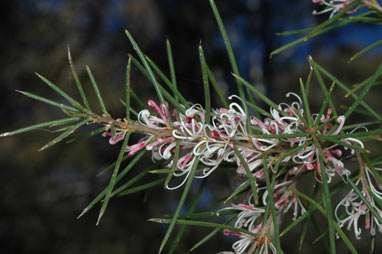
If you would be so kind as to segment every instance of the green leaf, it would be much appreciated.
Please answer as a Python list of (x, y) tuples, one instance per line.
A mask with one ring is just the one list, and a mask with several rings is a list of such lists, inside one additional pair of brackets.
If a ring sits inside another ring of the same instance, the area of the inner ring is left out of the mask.
[(87, 123), (90, 120), (86, 119), (75, 125), (71, 128), (66, 131), (39, 149), (39, 151), (42, 151), (50, 147), (59, 142), (70, 135), (76, 130)]
[[(187, 105), (185, 106), (190, 107), (190, 105), (174, 84), (171, 82), (159, 68), (150, 58), (146, 56), (146, 59), (150, 65), (163, 81), (171, 90), (174, 94), (175, 98), (175, 102), (176, 101), (180, 100), (182, 104)], [(136, 64), (138, 67), (137, 63), (141, 64), (134, 58), (133, 57), (133, 61), (135, 60), (136, 62)]]
[(240, 152), (236, 146), (234, 147), (234, 151), (237, 157), (238, 157), (244, 168), (247, 176), (249, 178), (250, 186), (251, 184), (251, 189), (253, 194), (254, 202), (255, 205), (258, 205), (258, 195), (256, 183), (256, 177), (254, 177), (250, 169), (249, 168), (247, 163)]
[(156, 169), (152, 170), (148, 173), (155, 174), (167, 174), (167, 176), (170, 172), (170, 169)]
[(131, 94), (133, 98), (141, 107), (142, 108), (146, 108), (146, 104), (137, 96), (133, 89), (131, 89)]
[[(185, 110), (182, 106), (181, 108), (180, 104), (161, 86), (158, 82), (157, 85), (163, 94), (170, 103), (180, 112), (184, 113), (185, 111)], [(132, 56), (132, 61), (145, 76), (148, 77), (151, 82), (153, 82), (150, 78), (149, 74), (145, 68), (134, 58)], [(184, 105), (187, 107), (188, 107), (189, 104), (188, 103)], [(181, 97), (178, 99), (182, 100)]]
[[(240, 76), (235, 57), (232, 48), (228, 35), (228, 34), (225, 28), (222, 20), (219, 13), (214, 1), (215, 0), (210, 0), (210, 5), (211, 7), (216, 20), (221, 34), (224, 42), (225, 46), (233, 72), (236, 76)], [(245, 95), (242, 86), (241, 80), (236, 79), (236, 81), (240, 97), (243, 100), (245, 100)]]
[[(111, 196), (112, 197), (113, 197), (119, 194), (123, 191), (124, 191), (138, 181), (151, 172), (157, 165), (152, 166), (142, 171), (138, 174), (130, 179), (126, 182), (114, 190)], [(135, 187), (128, 190), (126, 191), (130, 192), (125, 195), (127, 195), (141, 190), (145, 190), (145, 186), (144, 188), (143, 185), (147, 186), (149, 183), (148, 184), (144, 184), (140, 186)]]
[(257, 96), (263, 101), (270, 106), (279, 112), (280, 114), (285, 115), (287, 114), (283, 111), (279, 110), (279, 106), (267, 97), (261, 92), (248, 82), (239, 76), (238, 76), (235, 74), (233, 74), (234, 78), (240, 80), (242, 84), (249, 88), (250, 91)]
[(117, 195), (118, 196), (124, 196), (128, 195), (145, 190), (150, 189), (154, 187), (162, 184), (165, 180), (164, 176), (163, 178), (157, 179), (149, 182), (145, 184), (139, 185), (141, 186), (134, 187), (130, 189), (119, 192), (115, 191), (116, 192), (111, 195), (113, 196)]
[(164, 184), (166, 188), (168, 185), (172, 178), (173, 174), (175, 171), (177, 167), (178, 157), (179, 159), (180, 144), (180, 140), (177, 140), (176, 143), (174, 158), (172, 161), (172, 165), (169, 173), (168, 174)]
[(363, 152), (365, 152), (369, 153), (370, 151), (363, 148), (359, 146), (353, 145), (340, 140), (340, 139), (335, 136), (328, 136), (320, 134), (317, 134), (317, 137), (339, 145), (345, 147), (355, 150)]
[[(195, 159), (194, 163), (190, 172), (187, 177), (188, 177), (186, 184), (179, 202), (176, 210), (172, 219), (170, 220), (165, 220), (170, 224), (168, 229), (163, 239), (159, 249), (159, 253), (161, 253), (167, 242), (172, 232), (177, 221), (179, 222), (178, 217), (185, 201), (193, 181), (194, 175), (197, 167), (199, 163), (199, 158), (198, 155)], [(158, 221), (159, 222), (163, 223), (164, 222)]]
[[(331, 18), (327, 20), (319, 25), (315, 27), (299, 30), (298, 29), (296, 33), (289, 33), (291, 34), (295, 34), (309, 32), (308, 34), (293, 41), (271, 52), (270, 57), (279, 53), (287, 49), (303, 42), (305, 42), (312, 38), (325, 33), (329, 31), (348, 24), (348, 23), (355, 22), (355, 20), (348, 18), (349, 19), (344, 19), (340, 22), (334, 25), (331, 25), (334, 23), (347, 13), (346, 12), (354, 7), (358, 4), (359, 0), (353, 2), (347, 7), (343, 9)], [(363, 13), (359, 15), (360, 17), (370, 14), (368, 13)]]
[(130, 113), (131, 107), (130, 103), (131, 97), (130, 79), (131, 69), (131, 57), (128, 58), (128, 63), (126, 69), (125, 88), (125, 104), (126, 118), (129, 122), (131, 120), (130, 117)]
[(26, 127), (13, 131), (0, 134), (0, 137), (4, 137), (11, 136), (22, 133), (30, 131), (37, 129), (40, 129), (46, 127), (50, 127), (62, 125), (74, 122), (79, 120), (79, 118), (77, 117), (69, 117), (71, 118), (66, 118), (40, 123)]
[(223, 201), (226, 202), (228, 201), (242, 192), (247, 189), (250, 185), (250, 180), (249, 182), (248, 180), (243, 183), (237, 188), (236, 188), (234, 192)]
[(379, 214), (370, 203), (371, 202), (367, 201), (363, 194), (361, 192), (352, 180), (353, 179), (348, 179), (348, 182), (349, 184), (358, 196), (367, 207), (370, 211), (375, 217), (379, 222), (380, 223), (382, 223), (382, 218)]
[[(202, 218), (206, 218), (222, 216), (235, 214), (236, 216), (239, 212), (237, 210), (233, 209), (224, 209), (217, 211), (211, 211), (203, 212), (191, 213), (181, 214), (177, 217), (180, 219), (194, 219), (198, 218), (198, 219)], [(173, 216), (173, 214), (165, 214), (164, 217), (167, 218), (172, 218)]]
[(68, 47), (68, 59), (69, 63), (72, 73), (74, 79), (81, 97), (83, 101), (86, 108), (90, 111), (91, 111), (91, 109), (87, 99), (81, 83), (77, 74), (74, 67), (73, 63), (69, 46)]
[[(274, 192), (274, 186), (271, 185), (269, 171), (269, 167), (267, 163), (267, 154), (265, 154), (263, 160), (263, 168), (265, 175), (266, 185), (268, 192), (268, 198), (270, 209), (271, 207), (272, 216), (274, 231), (274, 238), (276, 250), (276, 254), (282, 253), (281, 247), (280, 246), (280, 242), (279, 229), (277, 219), (277, 213), (276, 211), (274, 197), (273, 198)], [(272, 177), (275, 178), (275, 176)]]
[(323, 193), (324, 197), (323, 197), (326, 209), (327, 217), (328, 221), (329, 237), (330, 249), (331, 253), (335, 254), (336, 253), (335, 240), (335, 236), (333, 223), (336, 223), (333, 218), (333, 214), (331, 200), (328, 182), (327, 181), (327, 177), (324, 163), (323, 158), (325, 158), (325, 155), (324, 155), (320, 144), (316, 137), (317, 136), (313, 136), (313, 140), (315, 145), (319, 152), (319, 154), (318, 158), (320, 163), (320, 169), (322, 181), (323, 189)]
[(70, 102), (74, 107), (81, 110), (82, 111), (86, 111), (86, 109), (78, 102), (72, 98), (66, 93), (54, 84), (47, 79), (41, 75), (37, 73), (35, 73), (41, 80), (53, 90), (60, 95)]
[[(175, 70), (174, 64), (172, 51), (170, 42), (167, 38), (166, 40), (166, 49), (168, 58), (168, 62), (170, 71), (171, 82), (175, 88), (177, 88), (177, 84)], [(176, 95), (174, 92), (175, 100), (178, 101), (177, 93)]]
[(162, 92), (159, 87), (159, 85), (143, 53), (140, 49), (138, 45), (135, 41), (133, 37), (131, 35), (128, 30), (125, 30), (125, 32), (132, 45), (134, 49), (137, 53), (144, 66), (147, 71), (149, 75), (149, 77), (153, 84), (160, 102), (161, 104), (165, 104), (164, 98), (163, 97)]
[(306, 114), (307, 122), (308, 120), (308, 126), (306, 127), (310, 128), (313, 127), (312, 116), (311, 114), (309, 105), (307, 97), (307, 90), (305, 90), (305, 86), (302, 80), (302, 78), (299, 79), (300, 83), (300, 86), (303, 103)]
[[(198, 242), (188, 251), (191, 252), (195, 250), (195, 249), (199, 247), (210, 239), (220, 231), (220, 229), (218, 228), (216, 228), (213, 230)], [(224, 222), (223, 225), (226, 225), (234, 219), (236, 218), (236, 215), (233, 215)]]
[(284, 32), (280, 32), (276, 33), (276, 35), (283, 36), (289, 35), (293, 35), (305, 33), (309, 32), (314, 28), (312, 27), (308, 28), (306, 28), (293, 30)]
[[(207, 181), (207, 177), (206, 179), (205, 177), (200, 185), (189, 210), (187, 214), (191, 214), (194, 212), (199, 201), (205, 186)], [(187, 225), (182, 225), (178, 232), (178, 233), (172, 244), (168, 253), (170, 254), (174, 253), (174, 252), (184, 233), (186, 229)]]
[(117, 178), (118, 173), (125, 151), (126, 147), (128, 143), (129, 137), (131, 133), (126, 133), (126, 135), (124, 138), (124, 140), (115, 165), (111, 178), (106, 190), (105, 198), (102, 205), (96, 224), (98, 226), (101, 219), (104, 213), (105, 212), (109, 201)]
[[(121, 180), (123, 176), (127, 174), (130, 170), (142, 157), (146, 151), (145, 149), (137, 153), (130, 163), (125, 167), (117, 177), (116, 182), (117, 183)], [(101, 192), (101, 193), (97, 195), (97, 197), (92, 200), (88, 205), (81, 213), (77, 218), (78, 219), (88, 212), (92, 207), (105, 196), (108, 186)]]
[[(334, 220), (332, 220), (331, 223), (336, 230), (339, 235), (344, 242), (345, 244), (351, 252), (351, 253), (356, 254), (358, 253), (351, 241), (350, 241), (342, 230)], [(300, 192), (295, 189), (293, 189), (293, 192), (296, 193), (299, 197), (304, 199), (315, 206), (325, 217), (327, 217), (327, 213), (325, 209), (319, 204), (314, 200), (308, 196)], [(331, 251), (333, 251), (332, 248)]]
[[(137, 117), (138, 116), (138, 112), (135, 110), (130, 106), (129, 108), (129, 112), (133, 114), (133, 115)], [(125, 108), (126, 108), (126, 101), (125, 101), (121, 99), (120, 100), (120, 101)], [(130, 95), (132, 95), (132, 91), (130, 88)], [(133, 121), (135, 120), (131, 120), (130, 118), (130, 122)]]
[[(312, 59), (312, 63), (314, 63), (318, 70), (323, 73), (323, 74), (334, 82), (342, 89), (346, 92), (350, 92), (351, 90), (345, 85), (331, 74), (315, 62)], [(362, 100), (361, 102), (360, 100), (360, 105), (361, 105), (377, 119), (380, 121), (382, 120), (382, 116), (381, 116), (377, 113), (367, 104)], [(357, 95), (353, 94), (350, 95), (355, 99), (359, 98), (358, 97)]]
[(323, 105), (322, 106), (320, 109), (320, 110), (316, 119), (315, 126), (317, 130), (317, 126), (320, 124), (321, 118), (324, 113), (325, 109), (326, 109), (329, 102), (331, 100), (331, 96), (334, 89), (334, 87), (336, 83), (334, 82), (333, 82), (325, 96)]
[(348, 62), (350, 62), (354, 60), (360, 56), (368, 52), (378, 46), (382, 44), (382, 40), (380, 40), (372, 44), (358, 52), (350, 58)]
[(32, 93), (18, 90), (15, 90), (18, 92), (28, 97), (42, 102), (53, 106), (58, 107), (63, 110), (66, 110), (70, 112), (79, 112), (79, 110), (73, 107), (65, 105), (61, 103), (56, 102), (45, 98)]
[[(186, 220), (178, 220), (177, 219), (176, 224), (185, 225), (195, 226), (204, 227), (210, 227), (218, 229), (226, 229), (247, 234), (251, 236), (255, 236), (255, 237), (259, 234), (256, 234), (242, 228), (239, 228), (232, 226), (222, 224), (207, 222), (202, 221)], [(147, 221), (151, 221), (159, 223), (164, 223), (168, 224), (172, 222), (172, 220), (171, 219), (157, 218), (152, 218)]]
[(100, 92), (98, 88), (98, 86), (93, 75), (89, 66), (87, 64), (85, 67), (92, 85), (97, 97), (99, 103), (102, 110), (104, 114), (109, 115), (110, 115), (107, 110), (104, 103)]
[[(322, 90), (326, 100), (326, 98), (328, 99), (328, 103), (333, 113), (333, 115), (336, 119), (338, 116), (336, 109), (327, 89), (320, 72), (320, 70), (317, 64), (310, 55), (308, 58), (310, 64), (314, 71), (316, 77)], [(332, 80), (332, 82), (337, 84), (339, 83), (335, 80)]]
[(217, 94), (220, 100), (223, 105), (223, 107), (228, 108), (229, 106), (227, 101), (222, 92), (222, 91), (218, 85), (214, 76), (207, 63), (206, 61), (206, 65), (208, 77), (210, 81), (212, 86)]
[(206, 63), (202, 46), (200, 44), (199, 46), (199, 56), (201, 64), (202, 74), (203, 83), (204, 87), (205, 107), (205, 111), (206, 115), (205, 118), (206, 124), (209, 124), (210, 122), (211, 107), (210, 94), (208, 78), (207, 71)]
[(275, 139), (285, 139), (289, 138), (304, 137), (308, 137), (309, 135), (309, 133), (294, 133), (290, 134), (256, 134), (251, 136), (254, 138), (258, 138)]
[(344, 115), (346, 119), (350, 116), (353, 111), (357, 108), (363, 99), (372, 87), (379, 76), (382, 70), (382, 65), (380, 65), (377, 70), (374, 74), (369, 82), (364, 88), (358, 97), (349, 108), (345, 113)]
[(87, 133), (73, 138), (67, 141), (66, 144), (72, 143), (82, 139), (90, 137), (98, 134), (103, 132), (104, 130), (105, 132), (105, 127), (102, 127), (98, 129)]

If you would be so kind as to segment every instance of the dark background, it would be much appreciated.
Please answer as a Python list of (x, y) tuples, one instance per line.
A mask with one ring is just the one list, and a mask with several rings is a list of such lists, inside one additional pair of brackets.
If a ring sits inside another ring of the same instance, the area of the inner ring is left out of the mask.
[[(92, 69), (109, 110), (114, 117), (121, 117), (124, 112), (119, 100), (123, 95), (125, 69), (128, 56), (133, 50), (124, 33), (124, 29), (129, 29), (144, 52), (168, 74), (165, 38), (171, 40), (179, 88), (190, 102), (203, 102), (203, 89), (197, 47), (202, 42), (207, 61), (226, 95), (236, 93), (230, 67), (219, 32), (207, 0), (131, 0), (127, 1), (109, 0), (92, 1), (60, 0), (16, 0), (2, 2), (1, 12), (0, 69), (1, 100), (0, 115), (0, 133), (43, 121), (61, 118), (63, 114), (59, 110), (27, 98), (15, 92), (15, 89), (29, 91), (55, 100), (62, 100), (35, 76), (34, 71), (42, 74), (73, 96), (78, 94), (67, 61), (67, 46), (70, 46), (76, 68), (94, 106), (96, 102), (83, 66), (88, 64)], [(153, 192), (112, 199), (100, 226), (95, 226), (99, 205), (79, 220), (75, 219), (82, 210), (107, 184), (109, 175), (95, 176), (98, 172), (115, 160), (120, 147), (108, 145), (107, 139), (98, 136), (72, 144), (61, 144), (42, 152), (36, 151), (58, 134), (41, 130), (13, 137), (1, 138), (0, 143), (0, 243), (2, 253), (156, 253), (167, 227), (145, 221), (153, 217), (159, 217), (174, 210), (182, 191), (166, 191), (158, 187)], [(277, 102), (284, 100), (285, 92), (297, 90), (299, 76), (306, 77), (309, 70), (306, 58), (309, 53), (321, 64), (347, 84), (359, 82), (373, 73), (381, 59), (382, 51), (380, 46), (353, 63), (347, 64), (347, 60), (360, 49), (382, 38), (381, 27), (353, 24), (314, 39), (269, 59), (269, 52), (298, 37), (278, 37), (276, 32), (308, 27), (326, 20), (326, 15), (317, 17), (310, 15), (314, 8), (310, 1), (295, 0), (273, 1), (245, 0), (237, 1), (215, 0), (231, 38), (241, 75)], [(209, 184), (198, 211), (219, 209), (211, 204), (215, 199), (223, 197), (235, 187), (227, 178), (234, 177), (232, 170), (218, 171), (209, 179)], [(230, 249), (235, 238), (227, 237), (221, 233), (194, 253), (213, 253)], [(154, 90), (135, 67), (132, 73), (132, 86), (144, 101), (154, 97)], [(177, 253), (184, 253), (209, 230), (193, 228), (187, 231)], [(301, 253), (323, 253), (322, 243), (310, 244), (318, 236), (312, 227)], [(281, 242), (284, 250), (288, 253), (296, 253), (299, 239), (298, 228)], [(364, 233), (362, 240), (353, 243), (368, 252), (369, 233)], [(370, 103), (380, 111), (380, 90), (371, 95)], [(133, 170), (134, 174), (151, 163), (148, 156)], [(312, 107), (319, 107), (322, 100), (321, 95), (312, 97)], [(345, 103), (343, 94), (339, 92), (337, 104)], [(213, 106), (219, 106), (218, 100), (213, 96)]]

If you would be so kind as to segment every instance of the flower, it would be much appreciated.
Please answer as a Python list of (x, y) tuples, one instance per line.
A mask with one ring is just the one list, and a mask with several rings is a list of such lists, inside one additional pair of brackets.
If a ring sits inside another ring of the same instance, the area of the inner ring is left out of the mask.
[[(318, 13), (315, 9), (312, 14), (315, 15), (319, 15), (324, 13), (331, 12), (329, 19), (330, 18), (331, 18), (338, 12), (346, 8), (356, 0), (328, 0), (330, 1), (324, 0), (312, 0), (314, 4), (315, 3), (318, 3), (326, 6), (325, 9), (319, 12)], [(354, 13), (359, 7), (360, 6), (358, 6), (353, 9), (347, 11), (348, 14)]]
[[(381, 234), (382, 232), (382, 224), (374, 215), (364, 203), (361, 199), (354, 191), (353, 188), (339, 203), (335, 209), (335, 216), (337, 220), (340, 227), (347, 225), (347, 229), (349, 230), (353, 227), (354, 233), (357, 239), (361, 239), (360, 235), (362, 231), (359, 225), (359, 219), (364, 216), (365, 222), (365, 229), (370, 229), (371, 235), (375, 235), (375, 226)], [(361, 193), (378, 214), (382, 218), (382, 211), (375, 204), (374, 198), (370, 195), (365, 187), (365, 183), (361, 177), (355, 184), (357, 185), (361, 184)], [(339, 211), (343, 206), (345, 213), (345, 218), (340, 219)]]

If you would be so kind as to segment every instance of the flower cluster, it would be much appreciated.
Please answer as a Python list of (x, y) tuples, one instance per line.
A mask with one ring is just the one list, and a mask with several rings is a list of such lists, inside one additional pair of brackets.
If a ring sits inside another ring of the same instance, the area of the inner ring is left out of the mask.
[[(274, 253), (274, 246), (271, 240), (274, 236), (272, 219), (270, 215), (264, 225), (264, 206), (268, 204), (269, 194), (265, 182), (265, 173), (276, 174), (274, 166), (279, 157), (284, 156), (280, 164), (288, 167), (275, 182), (273, 197), (278, 218), (282, 218), (284, 213), (292, 210), (294, 220), (306, 212), (305, 204), (294, 192), (298, 177), (305, 173), (313, 172), (314, 178), (319, 183), (323, 182), (321, 169), (325, 170), (328, 183), (337, 175), (346, 182), (351, 172), (344, 165), (343, 159), (355, 154), (355, 149), (326, 141), (320, 141), (323, 151), (325, 165), (320, 165), (320, 152), (311, 136), (319, 134), (335, 136), (344, 132), (343, 127), (346, 120), (344, 116), (333, 116), (330, 107), (325, 114), (311, 114), (313, 128), (307, 125), (307, 116), (303, 109), (300, 97), (294, 93), (289, 93), (285, 96), (297, 98), (291, 103), (280, 103), (277, 108), (272, 108), (264, 119), (249, 115), (238, 102), (231, 102), (228, 108), (213, 109), (210, 121), (206, 120), (206, 112), (200, 104), (195, 104), (188, 108), (182, 106), (184, 112), (170, 111), (168, 104), (157, 105), (152, 99), (147, 103), (153, 110), (146, 109), (139, 112), (137, 124), (146, 130), (151, 130), (138, 143), (126, 146), (126, 151), (130, 156), (142, 149), (152, 150), (152, 161), (163, 160), (169, 168), (174, 167), (173, 177), (184, 177), (176, 186), (165, 186), (169, 189), (175, 189), (183, 185), (189, 176), (197, 157), (202, 166), (198, 168), (195, 178), (203, 178), (209, 176), (223, 161), (236, 165), (236, 172), (245, 179), (244, 183), (249, 182), (248, 171), (252, 174), (261, 203), (251, 201), (254, 193), (250, 193), (247, 200), (248, 204), (240, 204), (225, 208), (238, 211), (235, 227), (244, 229), (253, 234), (225, 230), (224, 234), (238, 236), (239, 240), (233, 244), (234, 253), (251, 253), (258, 248), (261, 253)], [(366, 228), (374, 229), (374, 223), (381, 232), (382, 226), (352, 191), (336, 207), (336, 217), (341, 227), (347, 223), (349, 228), (353, 225), (356, 236), (359, 238), (358, 217), (366, 215)], [(366, 192), (369, 186), (377, 197), (382, 199), (382, 193), (378, 190), (381, 186), (370, 170), (365, 168), (365, 182), (362, 187), (363, 193), (369, 202), (373, 203), (373, 198)], [(124, 138), (129, 129), (115, 128), (113, 133), (106, 131), (105, 135), (110, 136), (109, 143), (114, 144)], [(355, 145), (363, 148), (364, 144), (360, 140), (349, 137), (340, 139), (344, 144)], [(348, 216), (342, 220), (338, 214), (340, 207), (344, 207)], [(175, 160), (175, 151), (179, 142), (179, 158)], [(231, 100), (239, 97), (231, 96)], [(293, 149), (297, 150), (287, 155)], [(111, 127), (106, 125), (107, 131)]]
[[(330, 1), (324, 0), (312, 0), (314, 4), (315, 3), (319, 3), (321, 5), (325, 5), (325, 6), (324, 10), (320, 11), (318, 11), (314, 10), (312, 14), (317, 15), (325, 13), (330, 12), (330, 18), (331, 18), (338, 12), (346, 8), (356, 0), (328, 0)], [(354, 13), (360, 7), (358, 6), (346, 12), (349, 14)]]
[[(359, 222), (358, 220), (362, 217), (364, 217), (364, 226), (366, 230), (370, 230), (371, 235), (376, 235), (376, 229), (382, 234), (382, 224), (375, 216), (357, 194), (356, 194), (354, 189), (353, 189), (340, 201), (335, 210), (335, 215), (338, 221), (339, 226), (343, 228), (346, 224), (349, 231), (352, 228), (357, 239), (360, 239), (360, 235), (362, 231), (359, 226)], [(375, 204), (375, 198), (382, 200), (382, 185), (376, 178), (372, 171), (367, 167), (361, 167), (362, 176), (356, 181), (355, 185), (361, 190), (362, 195), (378, 214), (382, 218), (382, 210), (378, 208)], [(341, 219), (339, 213), (342, 207), (345, 212), (345, 217)], [(381, 171), (382, 169), (376, 167), (376, 170)], [(377, 187), (373, 186), (377, 184)], [(370, 192), (367, 190), (370, 189)]]

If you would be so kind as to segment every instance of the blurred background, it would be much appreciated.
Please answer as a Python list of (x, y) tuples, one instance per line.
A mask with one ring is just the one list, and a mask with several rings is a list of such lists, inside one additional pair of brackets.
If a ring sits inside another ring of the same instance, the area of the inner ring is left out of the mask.
[[(71, 75), (67, 59), (67, 48), (69, 44), (76, 69), (93, 105), (97, 103), (84, 68), (86, 64), (91, 67), (109, 110), (114, 117), (123, 117), (124, 109), (119, 100), (123, 95), (125, 72), (128, 54), (134, 52), (123, 30), (128, 29), (146, 54), (151, 57), (164, 72), (168, 73), (165, 39), (169, 39), (172, 45), (179, 88), (189, 101), (203, 103), (203, 90), (197, 47), (202, 42), (208, 63), (226, 96), (236, 93), (228, 59), (210, 7), (207, 0), (101, 0), (97, 1), (55, 0), (14, 0), (2, 2), (0, 30), (0, 83), (1, 87), (0, 100), (0, 133), (36, 123), (64, 117), (59, 110), (18, 94), (15, 89), (28, 91), (56, 100), (62, 100), (35, 76), (34, 72), (42, 74), (71, 95), (78, 96), (75, 83)], [(144, 192), (112, 200), (99, 226), (95, 225), (100, 205), (80, 219), (76, 220), (81, 211), (108, 184), (109, 174), (95, 175), (116, 159), (120, 146), (112, 146), (100, 135), (72, 144), (61, 143), (43, 152), (37, 150), (57, 135), (46, 130), (0, 139), (0, 244), (2, 253), (156, 253), (167, 227), (146, 221), (150, 218), (173, 212), (182, 191), (166, 191), (159, 187), (153, 192)], [(249, 0), (215, 0), (233, 44), (241, 75), (277, 102), (284, 100), (285, 92), (297, 90), (299, 77), (306, 77), (309, 69), (306, 59), (309, 53), (323, 66), (345, 83), (350, 85), (361, 81), (372, 74), (381, 60), (382, 48), (377, 48), (349, 65), (346, 61), (357, 51), (382, 38), (382, 30), (378, 26), (352, 24), (304, 43), (270, 59), (269, 52), (293, 40), (296, 36), (277, 37), (277, 32), (309, 27), (327, 19), (327, 15), (311, 16), (312, 10), (320, 8), (305, 0), (277, 0), (271, 1)], [(220, 209), (212, 205), (213, 201), (225, 196), (237, 186), (232, 169), (214, 172), (197, 210), (202, 211)], [(230, 249), (235, 238), (219, 233), (208, 243), (193, 253), (214, 253)], [(154, 98), (154, 89), (135, 67), (132, 72), (132, 87), (143, 101)], [(188, 230), (176, 253), (184, 253), (210, 230), (193, 228)], [(299, 234), (298, 228), (282, 241), (285, 253), (297, 253)], [(313, 233), (308, 235), (300, 253), (325, 253), (321, 243), (311, 245), (317, 234)], [(368, 102), (381, 112), (380, 92), (376, 90)], [(152, 163), (149, 155), (132, 171), (133, 176)], [(369, 242), (365, 241), (353, 241), (356, 247), (369, 252)], [(317, 108), (321, 105), (322, 96), (312, 98), (312, 105)], [(347, 103), (339, 90), (337, 104)], [(221, 106), (214, 95), (212, 101), (215, 107)], [(194, 194), (199, 182), (191, 189)], [(363, 239), (370, 239), (366, 232)], [(91, 130), (87, 126), (82, 132)]]

